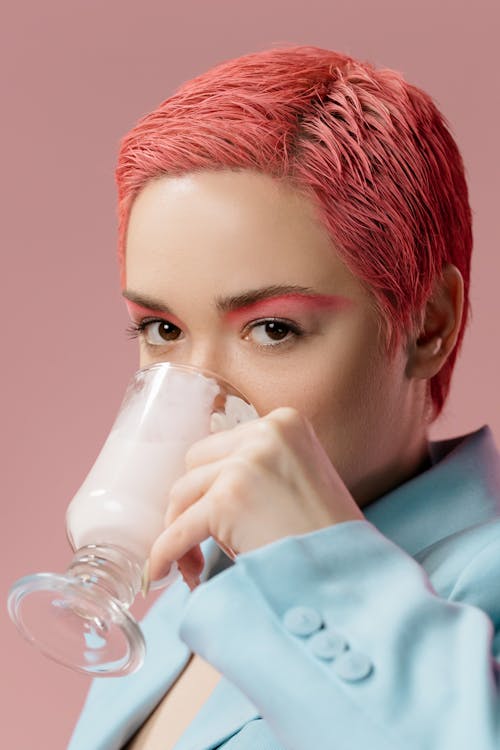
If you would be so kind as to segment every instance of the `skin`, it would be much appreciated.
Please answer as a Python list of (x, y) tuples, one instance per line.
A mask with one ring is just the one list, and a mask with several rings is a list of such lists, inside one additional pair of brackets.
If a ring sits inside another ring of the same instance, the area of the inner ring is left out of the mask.
[[(177, 177), (163, 177), (146, 185), (133, 203), (126, 241), (126, 297), (154, 302), (145, 309), (129, 303), (129, 312), (135, 323), (159, 318), (139, 335), (140, 366), (166, 360), (203, 367), (222, 375), (251, 400), (261, 418), (197, 442), (186, 455), (186, 474), (172, 486), (164, 533), (155, 541), (150, 558), (150, 579), (161, 578), (176, 559), (188, 584), (193, 587), (204, 564), (198, 544), (212, 535), (225, 550), (243, 553), (288, 535), (307, 533), (332, 524), (363, 519), (363, 507), (428, 467), (426, 394), (428, 379), (440, 370), (456, 341), (463, 305), (463, 282), (455, 266), (447, 266), (425, 309), (419, 334), (405, 339), (391, 361), (384, 352), (381, 330), (371, 294), (342, 262), (311, 201), (290, 187), (263, 174), (247, 171), (206, 171)], [(307, 287), (308, 293), (284, 294), (233, 310), (217, 309), (217, 300), (268, 287), (282, 285)], [(301, 326), (303, 336), (292, 334), (286, 323)], [(265, 326), (262, 321), (275, 318), (282, 322)]]

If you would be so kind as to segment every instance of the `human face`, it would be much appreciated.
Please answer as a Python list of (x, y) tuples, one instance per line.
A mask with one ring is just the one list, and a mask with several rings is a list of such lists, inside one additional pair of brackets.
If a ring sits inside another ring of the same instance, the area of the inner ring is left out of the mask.
[(425, 438), (420, 414), (422, 388), (405, 375), (406, 357), (402, 348), (390, 361), (385, 354), (372, 296), (341, 260), (310, 199), (269, 176), (248, 170), (236, 171), (223, 170), (193, 173), (178, 177), (164, 177), (147, 183), (134, 202), (129, 221), (126, 246), (126, 288), (123, 295), (143, 305), (128, 303), (133, 322), (145, 328), (139, 334), (140, 366), (165, 361), (205, 367), (227, 379), (250, 399), (261, 416), (280, 406), (292, 406), (308, 419), (336, 469), (360, 507), (415, 473), (422, 460)]

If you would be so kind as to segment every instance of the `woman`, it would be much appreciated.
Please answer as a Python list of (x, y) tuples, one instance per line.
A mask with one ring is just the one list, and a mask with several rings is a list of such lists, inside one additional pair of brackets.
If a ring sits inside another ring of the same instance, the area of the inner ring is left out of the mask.
[[(136, 126), (122, 142), (117, 171), (120, 208), (119, 240), (122, 286), (140, 348), (140, 366), (164, 360), (195, 365), (220, 373), (250, 398), (261, 418), (197, 442), (187, 454), (186, 474), (173, 486), (164, 531), (151, 549), (150, 579), (160, 578), (177, 559), (184, 578), (167, 590), (143, 620), (148, 652), (145, 667), (124, 679), (95, 681), (69, 747), (73, 750), (132, 748), (310, 750), (314, 748), (494, 748), (500, 746), (498, 676), (500, 609), (500, 464), (489, 428), (437, 444), (428, 441), (428, 427), (442, 411), (467, 320), (472, 223), (461, 157), (444, 120), (429, 97), (390, 70), (379, 70), (335, 52), (311, 47), (292, 47), (253, 54), (225, 63), (187, 83)], [(218, 547), (237, 554), (234, 563)]]

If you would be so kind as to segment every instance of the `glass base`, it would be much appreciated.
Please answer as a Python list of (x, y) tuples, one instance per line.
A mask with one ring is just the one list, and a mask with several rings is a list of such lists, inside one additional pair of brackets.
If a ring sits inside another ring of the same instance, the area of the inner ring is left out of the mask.
[(143, 663), (145, 652), (144, 638), (138, 624), (122, 603), (93, 581), (79, 577), (49, 573), (38, 573), (20, 579), (12, 586), (8, 601), (9, 614), (23, 636), (50, 658), (77, 671), (95, 676), (119, 676), (136, 671)]

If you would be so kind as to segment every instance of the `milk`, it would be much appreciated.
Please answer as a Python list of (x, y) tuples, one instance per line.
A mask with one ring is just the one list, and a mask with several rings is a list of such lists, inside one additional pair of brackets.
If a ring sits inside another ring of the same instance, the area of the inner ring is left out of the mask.
[(68, 533), (75, 549), (90, 544), (109, 543), (118, 545), (132, 552), (141, 559), (146, 559), (154, 541), (164, 529), (163, 521), (167, 506), (170, 487), (185, 471), (184, 458), (190, 443), (180, 443), (171, 440), (160, 443), (146, 443), (124, 438), (116, 431), (112, 430), (92, 470), (72, 500), (67, 510), (67, 523)]
[(143, 562), (148, 558), (153, 543), (164, 529), (164, 518), (171, 486), (185, 471), (185, 454), (192, 443), (210, 433), (210, 422), (214, 401), (220, 390), (216, 381), (189, 372), (166, 372), (167, 377), (161, 372), (150, 374), (127, 393), (114, 425), (94, 465), (69, 505), (66, 516), (68, 537), (75, 550), (89, 544), (115, 544), (134, 554)]

